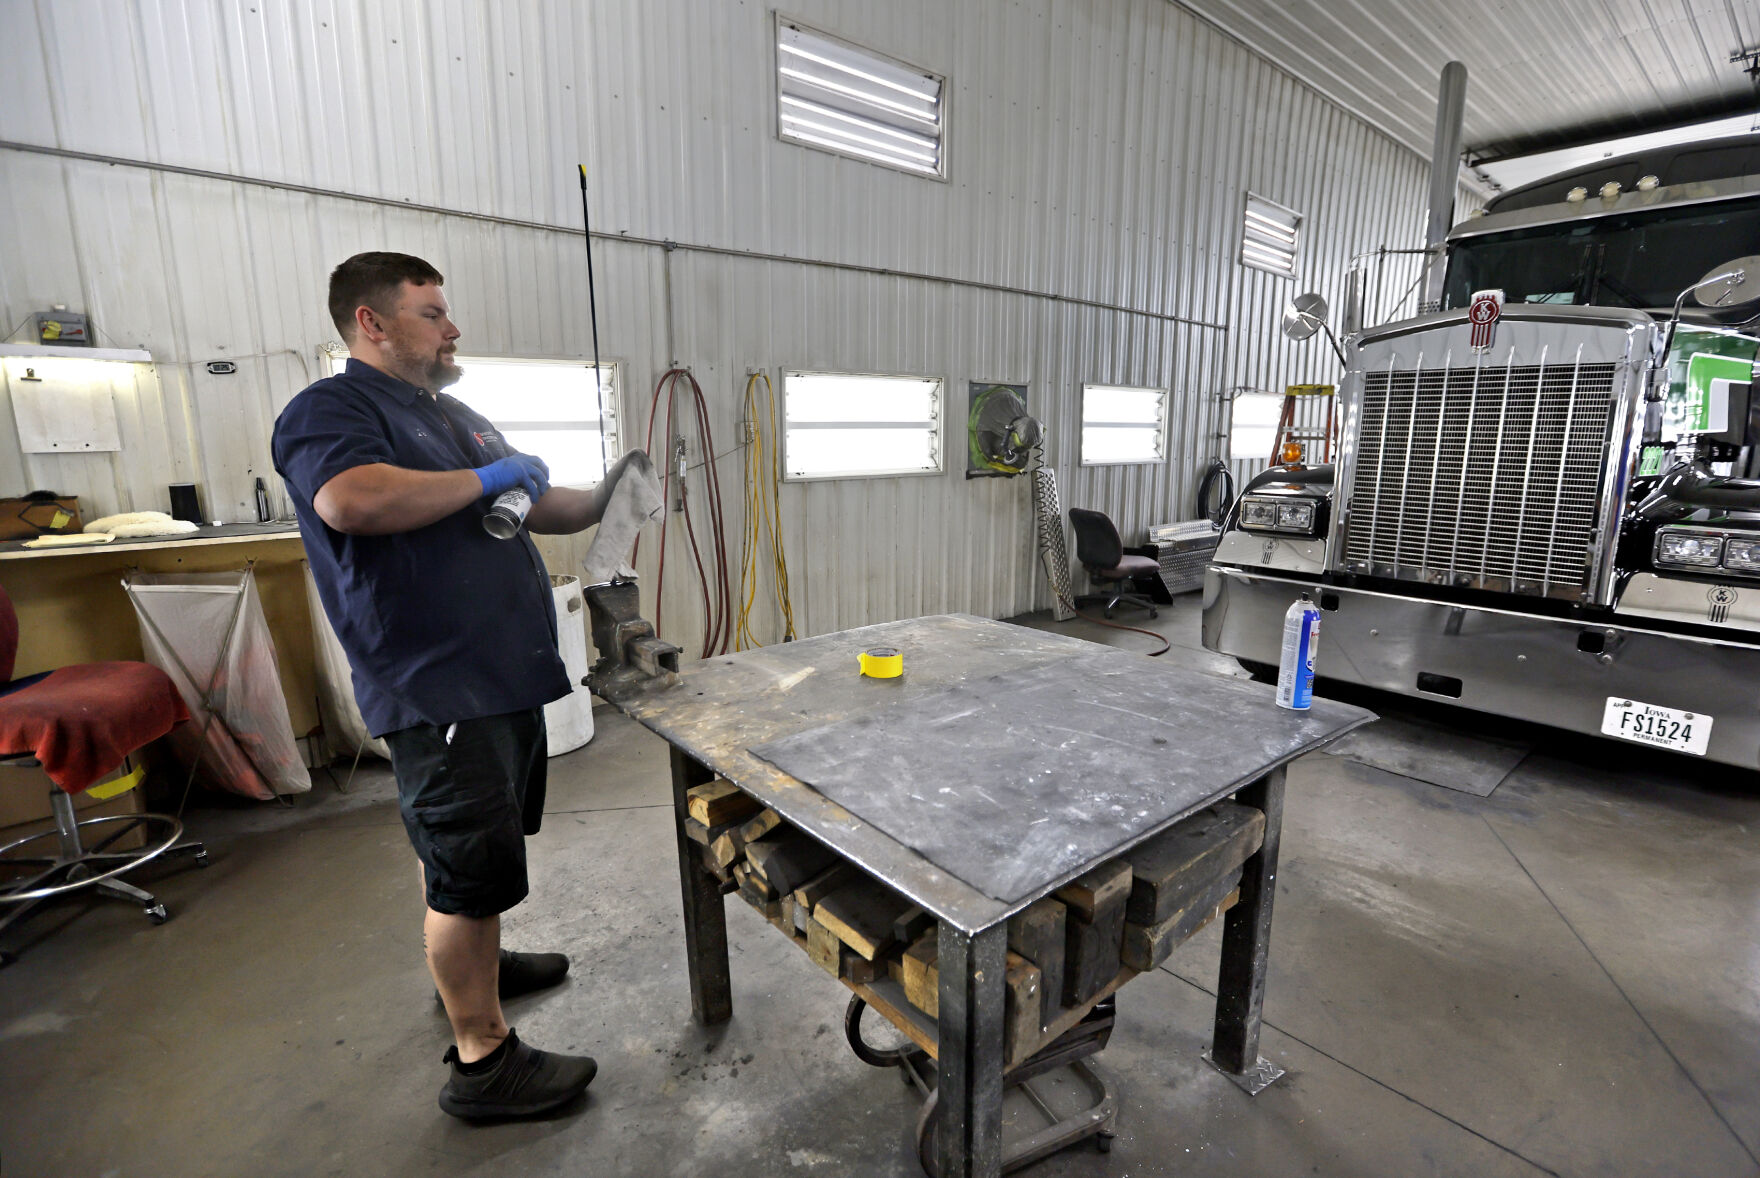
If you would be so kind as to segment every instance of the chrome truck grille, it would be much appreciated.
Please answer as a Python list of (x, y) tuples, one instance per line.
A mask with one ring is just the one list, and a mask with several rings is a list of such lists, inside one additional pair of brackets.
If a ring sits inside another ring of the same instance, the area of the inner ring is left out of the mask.
[(1582, 363), (1371, 370), (1362, 375), (1356, 447), (1342, 535), (1342, 563), (1346, 571), (1411, 581), (1574, 600), (1583, 598), (1593, 582), (1601, 485), (1613, 425), (1617, 363)]

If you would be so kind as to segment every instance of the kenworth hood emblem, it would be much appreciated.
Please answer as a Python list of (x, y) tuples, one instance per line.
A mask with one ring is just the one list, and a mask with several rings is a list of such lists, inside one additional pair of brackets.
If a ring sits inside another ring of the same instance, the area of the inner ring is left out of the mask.
[(1474, 352), (1487, 352), (1494, 342), (1496, 325), (1501, 315), (1501, 309), (1504, 302), (1504, 292), (1500, 290), (1486, 290), (1473, 293), (1468, 316), (1471, 325), (1470, 344)]

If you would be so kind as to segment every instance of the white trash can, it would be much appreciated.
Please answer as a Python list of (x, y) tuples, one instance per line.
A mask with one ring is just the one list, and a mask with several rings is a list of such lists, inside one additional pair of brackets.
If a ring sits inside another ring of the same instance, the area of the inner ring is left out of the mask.
[(571, 693), (545, 706), (544, 711), (547, 730), (547, 756), (552, 757), (578, 749), (590, 741), (594, 734), (590, 692), (581, 683), (589, 671), (589, 655), (586, 634), (586, 613), (579, 578), (573, 576), (551, 575), (557, 621), (559, 650), (573, 689)]

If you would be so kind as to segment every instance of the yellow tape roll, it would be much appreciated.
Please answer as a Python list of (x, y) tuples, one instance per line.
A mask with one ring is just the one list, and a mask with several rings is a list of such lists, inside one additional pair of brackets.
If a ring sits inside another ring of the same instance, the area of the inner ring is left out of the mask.
[(903, 660), (901, 652), (892, 648), (875, 648), (859, 653), (858, 660), (862, 674), (869, 677), (886, 679), (900, 677), (903, 672)]

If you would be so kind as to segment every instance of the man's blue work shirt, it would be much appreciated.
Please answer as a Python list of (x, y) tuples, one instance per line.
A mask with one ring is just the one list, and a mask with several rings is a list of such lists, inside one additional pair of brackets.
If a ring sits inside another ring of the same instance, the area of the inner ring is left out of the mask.
[(493, 425), (454, 397), (435, 397), (356, 359), (350, 359), (344, 373), (314, 383), (294, 398), (276, 421), (272, 448), (275, 465), (290, 490), (319, 596), (352, 666), (356, 697), (368, 728), (375, 736), (423, 723), (442, 724), (536, 707), (570, 693), (571, 685), (557, 650), (553, 593), (542, 558), (524, 529), (512, 540), (496, 540), (481, 525), (490, 501), (481, 499), (445, 518), (410, 532), (376, 536), (346, 535), (327, 526), (313, 508), (313, 497), (332, 477), (357, 466), (379, 464), (433, 472), (481, 466), (511, 451)]

